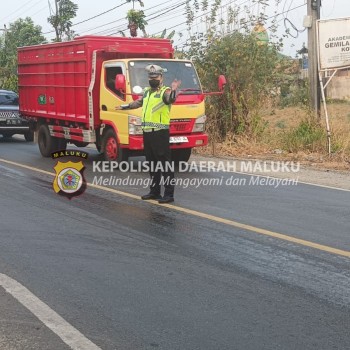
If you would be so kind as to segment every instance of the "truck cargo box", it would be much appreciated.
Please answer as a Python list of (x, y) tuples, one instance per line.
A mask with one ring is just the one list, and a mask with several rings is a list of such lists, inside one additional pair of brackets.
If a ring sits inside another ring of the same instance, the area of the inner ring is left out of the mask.
[(112, 59), (149, 57), (166, 59), (173, 58), (173, 50), (170, 40), (164, 39), (134, 38), (90, 36), (83, 36), (71, 41), (18, 48), (18, 70), (20, 105), (20, 113), (27, 117), (44, 118), (51, 124), (85, 127), (91, 130), (96, 128), (100, 125), (99, 110), (99, 91), (101, 67), (103, 61)]

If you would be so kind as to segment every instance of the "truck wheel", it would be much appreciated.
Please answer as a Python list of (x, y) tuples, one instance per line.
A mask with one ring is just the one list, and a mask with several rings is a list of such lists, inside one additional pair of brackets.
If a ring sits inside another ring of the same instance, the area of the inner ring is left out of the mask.
[(116, 162), (126, 161), (128, 158), (128, 154), (127, 150), (123, 150), (120, 146), (117, 139), (115, 132), (111, 129), (108, 129), (105, 133), (102, 140), (102, 145), (101, 149), (103, 150), (104, 158), (107, 161), (118, 161)]
[(34, 140), (34, 132), (32, 131), (27, 131), (29, 132), (24, 133), (25, 140), (28, 142), (33, 142)]
[(67, 140), (62, 138), (57, 138), (53, 137), (53, 138), (57, 143), (57, 150), (66, 150), (67, 146)]
[(95, 145), (98, 152), (101, 153), (101, 144), (97, 144), (97, 142)]
[(189, 159), (191, 155), (191, 148), (185, 148), (183, 149), (173, 149), (171, 150), (171, 154), (172, 160), (175, 164), (177, 167), (179, 164), (179, 162), (187, 162)]
[[(43, 157), (50, 157), (52, 152), (59, 150), (60, 143), (60, 139), (51, 136), (47, 125), (43, 124), (39, 127), (38, 134), (38, 142), (40, 153), (41, 153)], [(66, 141), (63, 138), (62, 141)]]
[(72, 143), (77, 147), (84, 148), (82, 147), (86, 147), (90, 144), (87, 142), (80, 141), (76, 141)]

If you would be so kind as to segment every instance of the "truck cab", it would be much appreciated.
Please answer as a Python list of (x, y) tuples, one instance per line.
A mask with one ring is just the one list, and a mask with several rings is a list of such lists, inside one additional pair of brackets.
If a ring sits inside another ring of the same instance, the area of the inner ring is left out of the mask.
[(204, 132), (205, 122), (205, 111), (203, 91), (197, 74), (192, 62), (187, 60), (139, 59), (126, 59), (124, 60), (112, 60), (104, 62), (102, 66), (100, 89), (100, 117), (103, 124), (116, 130), (116, 142), (112, 139), (106, 141), (105, 147), (110, 147), (117, 142), (119, 146), (117, 150), (112, 146), (112, 153), (106, 158), (113, 158), (117, 157), (121, 160), (125, 160), (128, 156), (136, 155), (143, 150), (143, 142), (141, 125), (142, 121), (142, 108), (130, 110), (115, 110), (115, 107), (125, 104), (142, 97), (144, 89), (149, 86), (147, 73), (145, 67), (151, 64), (156, 64), (162, 67), (164, 71), (163, 77), (165, 86), (170, 86), (174, 79), (181, 80), (181, 85), (176, 102), (172, 105), (171, 112), (170, 139), (173, 161), (188, 161), (193, 147), (206, 145), (208, 141), (207, 136)]

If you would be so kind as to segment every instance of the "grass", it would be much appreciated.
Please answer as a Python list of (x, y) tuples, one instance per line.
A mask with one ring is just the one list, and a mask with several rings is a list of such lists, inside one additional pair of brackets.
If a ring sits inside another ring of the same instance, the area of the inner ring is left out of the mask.
[(250, 157), (269, 159), (284, 159), (295, 160), (318, 166), (336, 169), (349, 169), (350, 159), (350, 103), (344, 102), (333, 101), (327, 105), (329, 114), (331, 133), (331, 156), (328, 155), (327, 136), (324, 114), (322, 109), (321, 121), (317, 123), (312, 122), (308, 111), (297, 107), (286, 107), (282, 109), (271, 108), (261, 111), (262, 124), (264, 127), (260, 137), (241, 135), (227, 135), (225, 142), (215, 142), (210, 136), (211, 142), (207, 147), (196, 149), (197, 153), (219, 156)]
[(321, 152), (326, 149), (325, 144), (325, 140), (327, 140), (327, 134), (324, 128), (320, 125), (309, 120), (306, 119), (301, 121), (297, 127), (292, 128), (281, 135), (281, 147), (285, 150), (290, 153), (295, 153), (300, 150), (312, 152)]

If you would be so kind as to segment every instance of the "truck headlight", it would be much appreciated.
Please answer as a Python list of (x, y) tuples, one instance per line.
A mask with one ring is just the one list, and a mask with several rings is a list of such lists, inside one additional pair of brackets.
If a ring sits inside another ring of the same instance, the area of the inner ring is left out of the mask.
[(143, 133), (141, 125), (142, 125), (142, 118), (140, 117), (130, 115), (128, 116), (129, 134), (132, 135), (140, 135)]
[(206, 115), (204, 115), (202, 116), (197, 118), (193, 127), (192, 133), (193, 132), (204, 132), (205, 129)]

